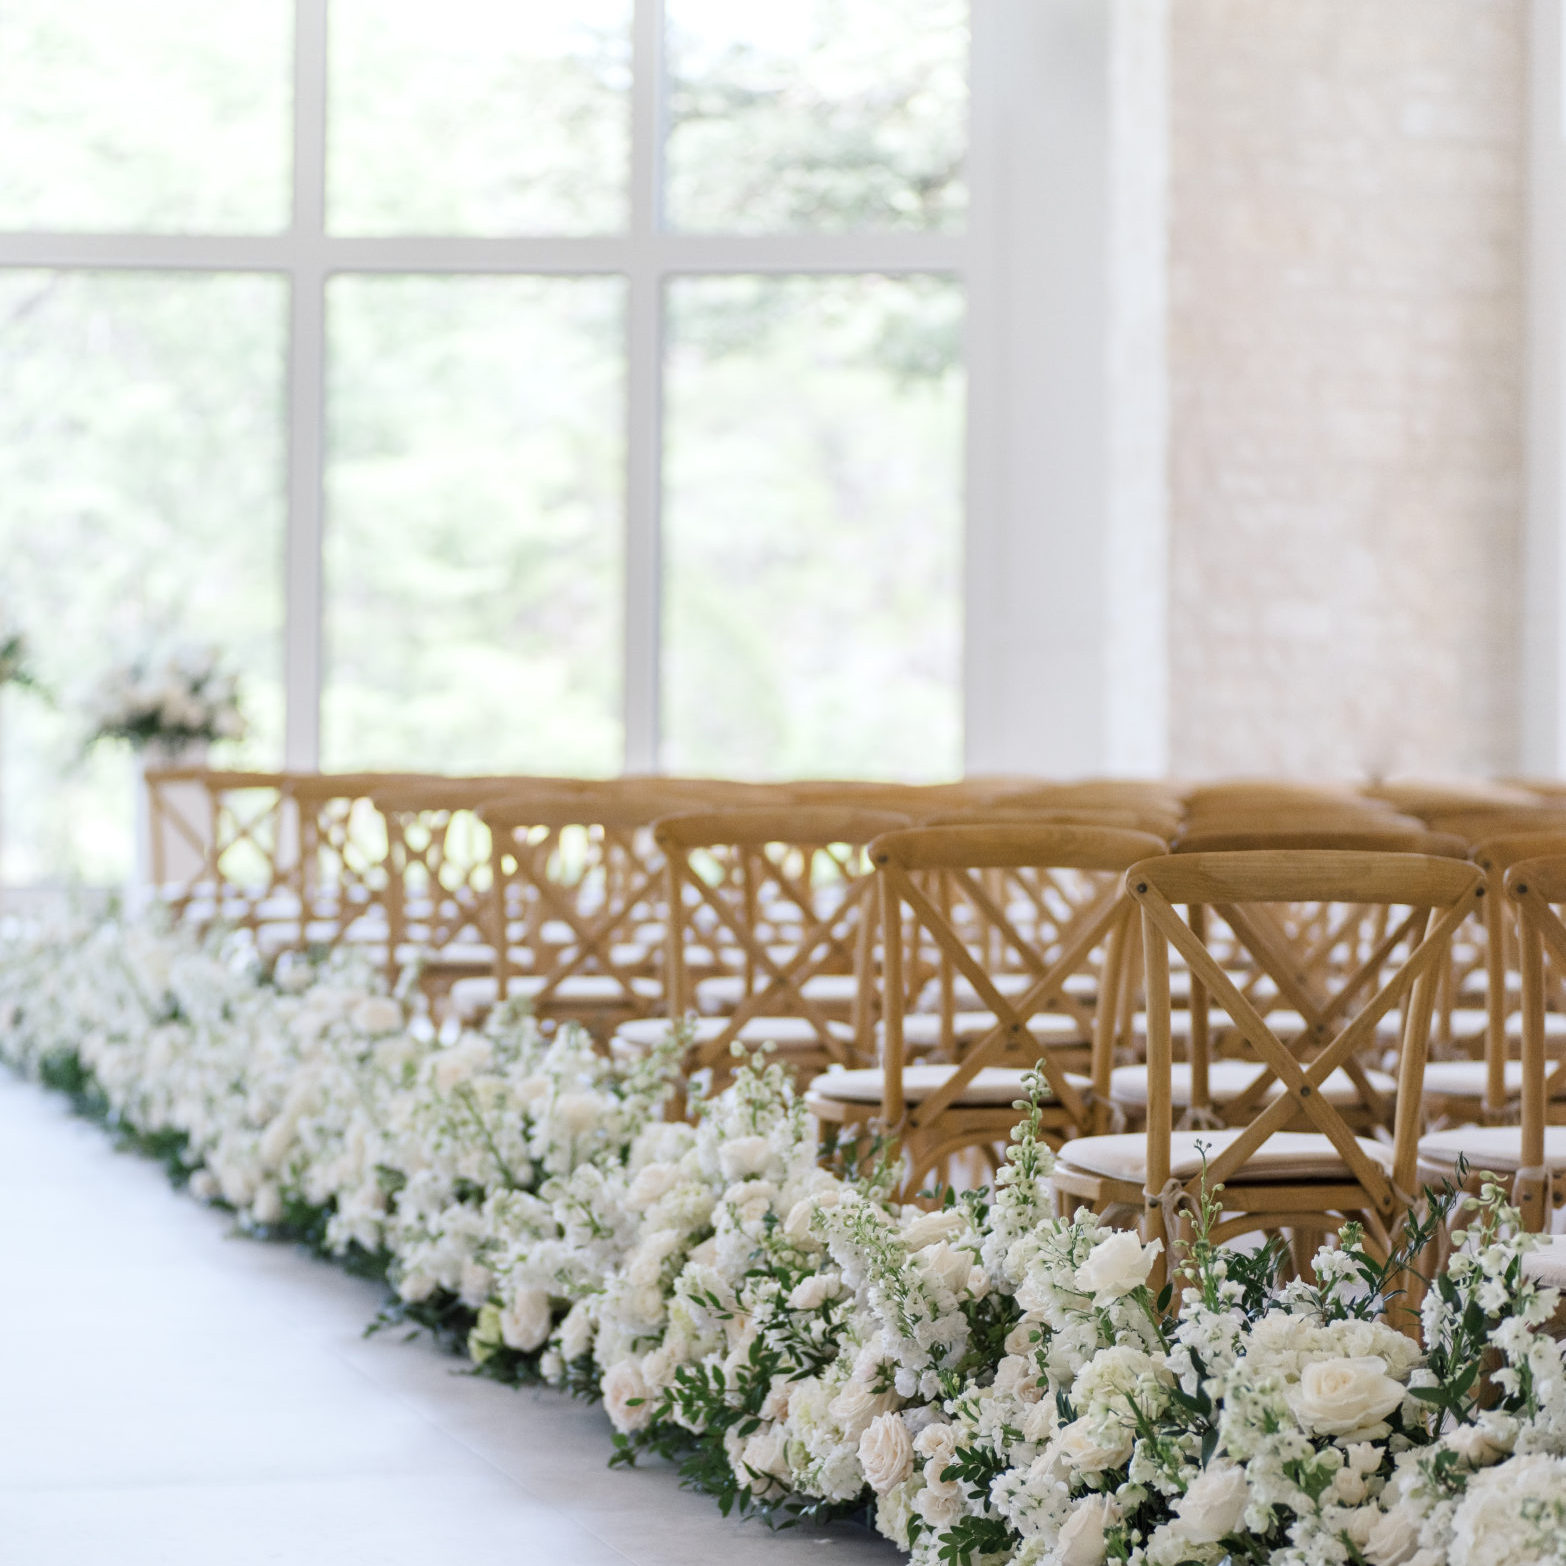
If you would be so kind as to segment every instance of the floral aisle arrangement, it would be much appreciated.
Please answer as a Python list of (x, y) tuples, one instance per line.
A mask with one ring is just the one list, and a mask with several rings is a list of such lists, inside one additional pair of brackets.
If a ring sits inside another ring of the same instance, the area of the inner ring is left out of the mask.
[[(1378, 1264), (1351, 1224), (1316, 1257), (1316, 1283), (1280, 1280), (1281, 1248), (1238, 1249), (1212, 1244), (1213, 1200), (1155, 1294), (1156, 1249), (1087, 1215), (1054, 1217), (1036, 1104), (1019, 1105), (1020, 1123), (994, 1189), (949, 1196), (937, 1211), (893, 1202), (888, 1168), (823, 1169), (812, 1124), (779, 1065), (749, 1064), (687, 1124), (663, 1119), (681, 1041), (634, 1062), (604, 1059), (573, 1029), (547, 1039), (519, 1012), (503, 1009), (482, 1030), (444, 1041), (351, 957), (262, 965), (245, 944), (115, 924), (41, 939), (0, 953), (0, 1054), (57, 1085), (258, 1233), (292, 1235), (390, 1282), (394, 1314), (433, 1326), (487, 1375), (549, 1382), (602, 1400), (615, 1432), (614, 1462), (661, 1454), (722, 1506), (782, 1519), (863, 1511), (921, 1566), (1220, 1566), (1446, 1566), (1566, 1561), (1566, 1357), (1547, 1329), (1560, 1298), (1523, 1276), (1530, 1243), (1499, 1190), (1435, 1200), (1398, 1255)], [(1400, 1267), (1455, 1212), (1454, 1253), (1415, 1315), (1393, 1291)]]
[(88, 697), (89, 745), (105, 739), (123, 739), (139, 751), (152, 750), (170, 755), (221, 740), (242, 738), (247, 728), (239, 704), (237, 674), (225, 667), (218, 647), (202, 643), (182, 643), (161, 651), (148, 653), (105, 671)]

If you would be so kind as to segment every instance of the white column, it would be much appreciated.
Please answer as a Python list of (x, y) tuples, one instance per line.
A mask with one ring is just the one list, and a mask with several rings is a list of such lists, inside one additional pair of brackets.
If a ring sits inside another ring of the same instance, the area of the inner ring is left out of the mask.
[(285, 767), (295, 770), (313, 770), (319, 763), (323, 591), (322, 586), (323, 479), (325, 426), (325, 136), (327, 53), (327, 0), (297, 0), (295, 66), (294, 202), (289, 240), (290, 268), (288, 511), (285, 553)]
[(1532, 0), (1529, 47), (1529, 100), (1526, 418), (1526, 504), (1522, 557), (1520, 766), (1527, 775), (1566, 775), (1566, 552), (1562, 548), (1562, 530), (1566, 515), (1566, 316), (1562, 296), (1566, 281), (1566, 66), (1561, 0)]
[(971, 272), (965, 752), (969, 771), (1063, 774), (1160, 770), (1167, 754), (1166, 677), (1164, 239), (1167, 181), (1166, 0), (981, 0), (974, 6), (974, 264)]

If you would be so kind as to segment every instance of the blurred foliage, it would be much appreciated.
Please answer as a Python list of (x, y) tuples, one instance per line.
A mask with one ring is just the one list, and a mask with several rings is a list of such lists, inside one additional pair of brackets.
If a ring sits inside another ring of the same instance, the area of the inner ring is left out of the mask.
[[(961, 286), (941, 277), (683, 277), (669, 287), (664, 471), (664, 765), (701, 771), (936, 777), (958, 769), (962, 426)], [(323, 765), (612, 772), (620, 765), (625, 461), (624, 278), (345, 276), (330, 282)], [(7, 879), (120, 877), (130, 864), (130, 759), (107, 751), (83, 759), (76, 694), (155, 631), (217, 640), (241, 667), (251, 736), (214, 759), (266, 767), (281, 763), (287, 284), (280, 275), (0, 271), (0, 591), (19, 616), (59, 708), (10, 699), (0, 713), (0, 793)], [(340, 233), (614, 233), (628, 222), (630, 89), (629, 1), (333, 0), (328, 214)], [(747, 232), (958, 229), (965, 211), (966, 5), (960, 0), (812, 0), (766, 9), (710, 0), (669, 0), (667, 214), (676, 227)], [(291, 5), (168, 0), (131, 10), (108, 0), (4, 0), (0, 13), (0, 227), (275, 233), (288, 222)]]

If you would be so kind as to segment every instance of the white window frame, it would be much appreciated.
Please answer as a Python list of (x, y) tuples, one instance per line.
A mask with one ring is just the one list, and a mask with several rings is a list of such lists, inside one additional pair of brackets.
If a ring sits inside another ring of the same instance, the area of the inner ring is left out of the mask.
[(623, 650), (624, 769), (659, 770), (663, 302), (668, 279), (696, 274), (948, 274), (965, 286), (967, 410), (962, 689), (964, 761), (969, 772), (1159, 771), (1165, 758), (1163, 296), (1166, 0), (972, 0), (970, 217), (964, 233), (736, 236), (671, 233), (661, 226), (664, 0), (634, 0), (630, 228), (622, 235), (577, 238), (337, 237), (325, 231), (328, 0), (295, 0), (292, 222), (283, 234), (226, 236), (35, 232), (0, 234), (0, 267), (282, 274), (290, 287), (284, 681), (286, 707), (284, 765), (306, 771), (319, 765), (322, 683), (326, 284), (334, 274), (616, 274), (628, 280)]

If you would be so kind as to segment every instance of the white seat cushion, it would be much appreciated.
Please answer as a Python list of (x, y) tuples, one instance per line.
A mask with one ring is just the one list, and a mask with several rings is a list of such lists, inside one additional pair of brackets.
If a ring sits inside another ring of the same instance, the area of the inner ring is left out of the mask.
[[(1424, 1077), (1424, 1089), (1426, 1097), (1457, 1097), (1479, 1099), (1484, 1094), (1488, 1065), (1482, 1060), (1453, 1060), (1449, 1061), (1432, 1061), (1427, 1064)], [(1509, 1060), (1504, 1063), (1505, 1092), (1509, 1096), (1520, 1094), (1522, 1081), (1522, 1062)]]
[[(747, 993), (745, 978), (739, 974), (722, 974), (700, 980), (695, 988), (696, 1003), (699, 1010), (709, 1014), (733, 1010), (739, 1006)], [(859, 978), (853, 974), (818, 974), (804, 981), (800, 989), (806, 998), (824, 1005), (851, 1005), (859, 993)], [(764, 975), (759, 977), (762, 985), (767, 981)]]
[[(1522, 1162), (1520, 1126), (1500, 1127), (1467, 1127), (1435, 1132), (1420, 1139), (1418, 1151), (1421, 1163), (1441, 1168), (1455, 1168), (1459, 1157), (1465, 1157), (1471, 1170), (1508, 1174), (1518, 1169)], [(1544, 1130), (1544, 1154), (1546, 1164), (1553, 1169), (1566, 1168), (1566, 1126), (1546, 1126)]]
[[(1297, 1010), (1280, 1008), (1264, 1014), (1263, 1018), (1275, 1036), (1286, 1043), (1304, 1034), (1307, 1026), (1305, 1019)], [(1396, 1043), (1400, 1037), (1401, 1021), (1397, 1013), (1381, 1018), (1376, 1029), (1377, 1037), (1386, 1043)], [(1209, 1034), (1238, 1032), (1236, 1026), (1215, 1003), (1209, 1010)], [(1182, 1041), (1190, 1036), (1190, 1013), (1184, 1009), (1171, 1012), (1171, 1037)], [(1146, 1012), (1138, 1012), (1133, 1016), (1132, 1027), (1136, 1037), (1146, 1037)], [(1328, 1027), (1329, 1038), (1341, 1031), (1345, 1019), (1337, 1017)]]
[[(1239, 1097), (1264, 1071), (1264, 1067), (1251, 1062), (1228, 1060), (1210, 1062), (1209, 1073), (1210, 1100), (1214, 1103), (1225, 1103)], [(1147, 1067), (1127, 1065), (1111, 1073), (1110, 1098), (1117, 1104), (1145, 1108), (1147, 1101)], [(1341, 1107), (1355, 1106), (1361, 1102), (1357, 1087), (1347, 1072), (1339, 1069), (1329, 1075), (1320, 1091), (1329, 1103)], [(1173, 1063), (1170, 1072), (1171, 1100), (1176, 1107), (1188, 1107), (1191, 1102), (1191, 1066), (1186, 1063)], [(1366, 1076), (1372, 1087), (1381, 1094), (1392, 1095), (1396, 1090), (1396, 1079), (1383, 1072), (1367, 1069)], [(1283, 1085), (1274, 1078), (1266, 1091), (1269, 1100), (1283, 1093)]]
[[(764, 1043), (773, 1044), (784, 1050), (820, 1046), (816, 1028), (806, 1019), (790, 1017), (758, 1017), (741, 1024), (739, 1040), (750, 1048)], [(663, 1018), (629, 1020), (616, 1027), (613, 1041), (631, 1050), (646, 1050), (666, 1038), (673, 1023)], [(693, 1018), (693, 1042), (699, 1046), (721, 1037), (729, 1025), (728, 1019), (711, 1017)], [(854, 1031), (845, 1024), (829, 1022), (828, 1027), (833, 1037), (843, 1043), (852, 1043)]]
[[(1088, 1042), (1084, 1031), (1075, 1018), (1063, 1013), (1044, 1012), (1027, 1019), (1029, 1035), (1043, 1043), (1058, 1045)], [(932, 1049), (943, 1043), (941, 1020), (937, 1014), (916, 1012), (904, 1015), (903, 1028), (905, 1046), (914, 1049)], [(953, 1035), (960, 1042), (971, 1042), (982, 1038), (994, 1029), (997, 1019), (989, 1011), (959, 1011), (953, 1017)], [(884, 1035), (884, 1023), (878, 1027), (878, 1034)]]
[[(594, 1006), (624, 1003), (627, 997), (625, 984), (612, 975), (569, 975), (551, 990), (548, 999), (551, 1004)], [(450, 994), (452, 1006), (460, 1017), (471, 1018), (493, 1007), (498, 998), (498, 981), (491, 975), (461, 979), (453, 983)], [(543, 975), (514, 975), (507, 980), (508, 998), (533, 998), (541, 992), (547, 981)], [(656, 1000), (662, 992), (658, 981), (643, 977), (631, 977), (629, 983), (632, 993), (640, 1000)]]
[[(1282, 1132), (1274, 1133), (1229, 1182), (1235, 1184), (1299, 1180), (1348, 1181), (1354, 1178), (1329, 1139), (1320, 1134)], [(1068, 1142), (1057, 1158), (1061, 1168), (1140, 1185), (1145, 1181), (1147, 1138), (1142, 1132), (1081, 1138)], [(1174, 1134), (1171, 1138), (1171, 1176), (1184, 1181), (1197, 1177), (1203, 1167), (1200, 1146), (1205, 1146), (1209, 1163), (1241, 1134), (1240, 1128)], [(1389, 1163), (1390, 1151), (1378, 1143), (1360, 1137), (1359, 1147), (1385, 1167)]]
[(1523, 1270), (1526, 1275), (1550, 1287), (1566, 1290), (1566, 1236), (1551, 1236), (1538, 1250), (1527, 1253), (1523, 1259)]
[[(985, 1067), (962, 1090), (956, 1104), (969, 1107), (1002, 1107), (1026, 1097), (1026, 1072), (1020, 1069)], [(832, 1071), (817, 1077), (809, 1085), (808, 1092), (823, 1098), (852, 1103), (881, 1103), (885, 1094), (885, 1072), (875, 1069)], [(906, 1065), (903, 1072), (904, 1099), (920, 1103), (947, 1082), (957, 1068), (947, 1064)], [(1082, 1093), (1091, 1087), (1088, 1078), (1069, 1074), (1067, 1080)]]

